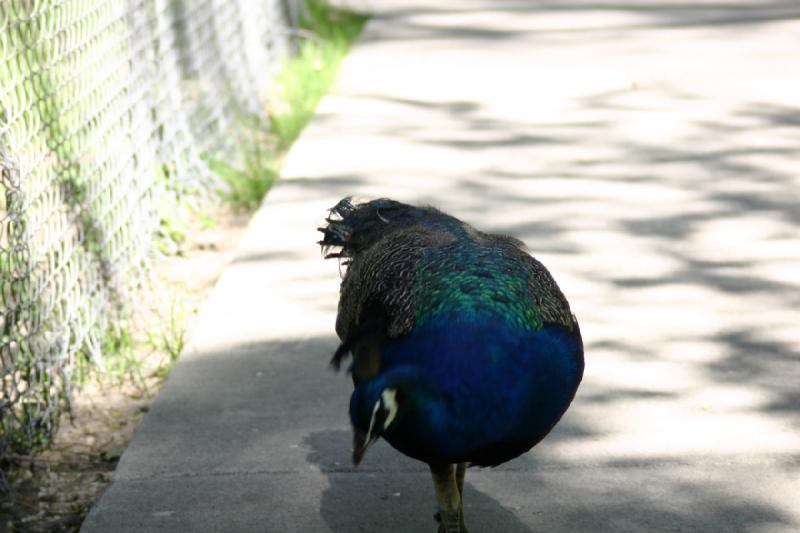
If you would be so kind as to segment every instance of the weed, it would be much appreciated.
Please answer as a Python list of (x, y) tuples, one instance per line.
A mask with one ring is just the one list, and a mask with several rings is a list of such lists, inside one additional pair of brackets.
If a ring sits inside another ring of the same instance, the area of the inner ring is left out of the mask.
[(361, 31), (367, 19), (365, 15), (334, 7), (321, 0), (309, 0), (300, 22), (303, 29), (316, 37), (301, 43), (296, 56), (289, 58), (273, 82), (274, 86), (271, 113), (271, 128), (278, 140), (278, 149), (285, 152), (296, 139), (311, 117), (320, 99), (326, 94), (333, 83), (342, 60)]
[(239, 168), (228, 161), (210, 156), (205, 156), (210, 169), (220, 177), (226, 186), (221, 192), (222, 198), (236, 209), (253, 210), (257, 208), (276, 178), (278, 165), (276, 159), (255, 143), (243, 154), (244, 163), (243, 168)]
[(161, 359), (152, 371), (152, 376), (160, 378), (166, 377), (186, 345), (188, 333), (186, 327), (185, 299), (184, 295), (185, 289), (173, 291), (166, 316), (159, 316), (159, 327), (152, 329), (146, 333), (146, 344), (153, 350), (166, 356), (166, 360)]
[(144, 366), (144, 360), (137, 353), (138, 343), (128, 327), (127, 322), (122, 319), (118, 327), (109, 332), (103, 339), (102, 344), (103, 357), (105, 368), (105, 376), (113, 383), (120, 384), (127, 380), (146, 389), (146, 384)]
[(341, 62), (366, 21), (366, 16), (331, 6), (322, 0), (309, 0), (300, 22), (302, 29), (312, 37), (301, 42), (295, 55), (287, 59), (274, 80), (270, 104), (270, 137), (266, 138), (244, 118), (238, 130), (244, 132), (237, 144), (241, 152), (241, 164), (232, 164), (230, 158), (224, 158), (211, 154), (204, 156), (209, 168), (220, 177), (226, 186), (221, 197), (236, 208), (248, 210), (256, 209), (277, 177), (283, 157), (310, 119), (320, 100), (333, 83)]
[[(225, 186), (219, 196), (234, 208), (252, 210), (257, 207), (277, 177), (285, 154), (310, 119), (319, 101), (332, 85), (341, 62), (366, 21), (365, 16), (327, 5), (323, 0), (308, 0), (300, 22), (305, 33), (314, 37), (300, 42), (295, 55), (287, 59), (273, 82), (275, 90), (270, 101), (270, 128), (259, 128), (245, 119), (233, 129), (242, 132), (236, 144), (239, 150), (236, 159), (209, 153), (204, 156), (209, 169), (220, 177)], [(112, 327), (101, 331), (99, 325), (90, 337), (98, 339), (99, 346), (85, 346), (74, 355), (65, 376), (28, 377), (24, 362), (18, 362), (26, 384), (39, 383), (53, 387), (49, 380), (64, 377), (80, 389), (90, 380), (114, 384), (129, 380), (144, 389), (149, 378), (166, 376), (186, 344), (186, 319), (181, 297), (176, 293), (165, 316), (159, 316), (158, 323), (143, 327), (129, 327), (130, 310), (111, 317)], [(76, 146), (60, 140), (68, 137), (64, 132), (74, 129), (71, 116), (59, 114), (59, 101), (49, 96), (39, 108), (33, 110), (38, 120), (54, 124), (41, 137), (33, 140), (57, 155), (57, 169), (64, 188), (69, 190), (70, 205), (83, 214), (78, 220), (85, 235), (80, 252), (96, 258), (100, 265), (110, 264), (90, 211), (81, 207), (87, 200), (87, 184), (80, 173)], [(204, 228), (214, 228), (218, 222), (203, 213), (193, 202), (177, 193), (163, 195), (164, 201), (158, 207), (160, 219), (156, 244), (164, 254), (177, 256), (196, 222)], [(52, 428), (35, 426), (40, 414), (29, 404), (20, 404), (19, 425), (5, 416), (0, 416), (0, 443), (19, 448), (45, 446)], [(0, 257), (0, 271), (11, 274), (24, 267), (15, 255), (5, 254)], [(5, 189), (0, 192), (0, 215), (6, 212), (13, 197)], [(102, 351), (104, 369), (97, 368), (92, 362), (89, 351)], [(166, 356), (154, 366), (145, 352), (149, 348)], [(169, 189), (170, 170), (166, 165), (156, 170)], [(16, 300), (21, 284), (9, 284), (9, 295)], [(53, 93), (53, 80), (42, 78), (47, 94)], [(11, 323), (0, 325), (1, 334), (8, 335)], [(10, 221), (7, 230), (15, 228)]]

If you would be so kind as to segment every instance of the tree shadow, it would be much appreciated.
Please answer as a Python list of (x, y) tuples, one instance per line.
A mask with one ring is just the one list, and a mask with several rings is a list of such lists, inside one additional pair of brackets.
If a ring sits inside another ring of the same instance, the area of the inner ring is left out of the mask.
[(800, 390), (797, 379), (798, 375), (797, 366), (800, 361), (800, 356), (790, 345), (767, 337), (756, 329), (731, 329), (723, 332), (715, 336), (715, 342), (721, 344), (724, 350), (724, 359), (709, 363), (706, 370), (711, 378), (716, 382), (735, 383), (744, 382), (770, 392), (767, 403), (760, 407), (760, 411), (774, 415), (793, 419), (800, 423)]
[[(310, 433), (303, 443), (309, 449), (308, 460), (327, 476), (328, 485), (321, 496), (320, 513), (330, 528), (335, 531), (435, 531), (436, 525), (433, 516), (436, 510), (436, 501), (430, 474), (425, 465), (405, 458), (385, 444), (376, 445), (369, 451), (369, 460), (357, 469), (343, 465), (349, 463), (349, 451), (352, 445), (352, 432), (343, 430), (330, 430)], [(511, 510), (502, 506), (498, 501), (477, 489), (467, 480), (465, 487), (465, 513), (470, 529), (477, 531), (532, 532)]]
[[(501, 6), (495, 1), (486, 0), (482, 2), (472, 2), (467, 5), (398, 7), (384, 6), (373, 14), (381, 23), (381, 32), (368, 33), (364, 38), (364, 42), (400, 40), (439, 40), (448, 39), (494, 41), (510, 41), (555, 34), (584, 34), (592, 32), (615, 32), (684, 28), (757, 26), (775, 22), (800, 18), (800, 7), (794, 2), (783, 0), (764, 1), (757, 4), (739, 3), (650, 3), (623, 1), (562, 1), (556, 0), (506, 3)], [(573, 22), (550, 27), (545, 24), (538, 27), (519, 29), (508, 23), (521, 13), (527, 17), (561, 15), (572, 18)], [(600, 23), (588, 24), (577, 17), (584, 12), (594, 14)], [(614, 15), (621, 13), (628, 15), (621, 20), (604, 19), (603, 14)], [(436, 23), (436, 17), (448, 18), (451, 23), (445, 26)], [(486, 18), (485, 13), (502, 14), (505, 18)], [(454, 17), (463, 18), (463, 24), (453, 23)], [(483, 16), (480, 26), (475, 23), (478, 16)]]
[[(654, 531), (723, 531), (737, 533), (773, 528), (783, 530), (791, 526), (791, 519), (769, 504), (732, 495), (724, 480), (719, 479), (718, 465), (699, 473), (696, 466), (682, 464), (672, 459), (652, 458), (577, 465), (567, 461), (554, 463), (550, 457), (542, 461), (535, 450), (497, 469), (469, 469), (465, 486), (465, 512), (469, 527), (476, 531), (594, 531), (617, 532)], [(304, 440), (308, 461), (320, 469), (329, 483), (321, 496), (320, 513), (331, 531), (434, 531), (435, 525), (431, 517), (435, 509), (435, 498), (426, 466), (405, 458), (385, 444), (376, 444), (369, 462), (356, 469), (347, 465), (352, 435), (347, 430), (327, 430), (308, 434)], [(570, 432), (568, 439), (587, 438)], [(503, 500), (503, 504), (488, 494), (495, 494)]]
[[(542, 512), (543, 530), (628, 532), (651, 531), (665, 531), (696, 532), (719, 531), (738, 533), (757, 531), (789, 531), (792, 527), (792, 519), (767, 503), (734, 497), (724, 483), (703, 482), (699, 483), (680, 479), (690, 468), (668, 463), (659, 465), (657, 461), (649, 460), (644, 465), (640, 462), (618, 462), (612, 465), (561, 472), (557, 475), (547, 472), (536, 475), (537, 482), (530, 487), (531, 494), (558, 494), (558, 510), (552, 513)], [(596, 485), (597, 480), (602, 480), (602, 484)]]

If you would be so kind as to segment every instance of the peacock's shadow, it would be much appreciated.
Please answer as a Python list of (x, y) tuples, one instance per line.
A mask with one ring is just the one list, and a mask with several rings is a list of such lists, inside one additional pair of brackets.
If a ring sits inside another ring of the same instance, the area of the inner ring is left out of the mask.
[[(433, 532), (438, 529), (433, 517), (436, 510), (436, 502), (429, 470), (423, 463), (406, 458), (381, 440), (372, 447), (360, 467), (355, 468), (350, 461), (350, 451), (352, 447), (352, 433), (341, 429), (313, 432), (304, 439), (304, 445), (308, 451), (308, 461), (317, 467), (327, 478), (328, 484), (321, 497), (320, 514), (332, 531), (352, 531)], [(464, 503), (467, 527), (474, 531), (531, 532), (514, 513), (470, 484), (468, 473), (465, 485)]]

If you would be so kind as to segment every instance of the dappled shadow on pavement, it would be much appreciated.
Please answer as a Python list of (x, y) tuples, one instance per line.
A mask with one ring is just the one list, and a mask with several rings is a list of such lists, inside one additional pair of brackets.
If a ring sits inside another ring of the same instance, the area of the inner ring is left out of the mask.
[[(199, 353), (183, 360), (139, 431), (138, 442), (121, 464), (116, 479), (133, 484), (172, 479), (205, 487), (200, 495), (180, 490), (150, 498), (150, 510), (138, 519), (163, 524), (160, 512), (167, 510), (179, 517), (185, 515), (210, 527), (226, 517), (213, 510), (235, 504), (247, 511), (237, 519), (269, 529), (283, 522), (312, 531), (434, 531), (435, 499), (427, 466), (405, 457), (379, 441), (357, 469), (350, 462), (352, 438), (346, 415), (351, 384), (347, 376), (330, 372), (326, 363), (335, 344), (329, 335), (291, 340), (250, 342), (221, 348), (218, 352)], [(718, 457), (680, 459), (661, 453), (600, 458), (559, 455), (553, 451), (583, 446), (592, 447), (613, 435), (615, 428), (596, 421), (580, 404), (600, 405), (605, 417), (625, 416), (613, 409), (638, 401), (662, 401), (674, 398), (642, 387), (626, 390), (592, 387), (582, 393), (573, 409), (548, 438), (529, 453), (497, 469), (469, 469), (465, 493), (465, 512), (474, 531), (723, 531), (740, 532), (791, 528), (791, 517), (767, 498), (748, 497), (741, 487), (761, 478), (765, 466), (796, 473), (800, 467), (797, 457), (774, 464), (761, 460), (744, 464)], [(198, 385), (214, 391), (214, 395), (196, 395)], [(207, 509), (197, 509), (197, 502), (215, 502)]]
[[(392, 454), (398, 454), (384, 445), (370, 452), (380, 455), (370, 461), (372, 467), (365, 465), (362, 471), (341, 468), (341, 461), (348, 456), (353, 437), (349, 430), (312, 432), (303, 443), (309, 448), (308, 461), (319, 467), (327, 477), (328, 485), (321, 496), (320, 513), (332, 531), (433, 531), (437, 528), (433, 516), (436, 509), (436, 501), (427, 465), (414, 464), (391, 468)], [(491, 531), (525, 532), (532, 531), (514, 513), (490, 496), (474, 488), (468, 481), (465, 486), (465, 510), (469, 527), (477, 531)]]
[(795, 2), (786, 0), (766, 1), (756, 3), (736, 0), (722, 4), (714, 2), (657, 2), (621, 0), (604, 2), (577, 0), (512, 1), (482, 0), (476, 2), (447, 4), (426, 2), (398, 2), (377, 10), (379, 18), (387, 22), (386, 31), (373, 37), (377, 40), (452, 40), (511, 41), (524, 37), (571, 33), (612, 33), (666, 29), (714, 28), (741, 31), (742, 26), (758, 27), (772, 23), (800, 18), (800, 6)]
[[(480, 227), (521, 238), (554, 273), (582, 324), (587, 354), (586, 378), (568, 415), (539, 448), (501, 472), (525, 477), (526, 504), (503, 492), (499, 474), (477, 473), (471, 488), (500, 501), (480, 504), (501, 521), (509, 510), (525, 524), (548, 524), (549, 508), (532, 511), (538, 490), (564, 496), (554, 503), (566, 530), (588, 530), (595, 520), (615, 531), (668, 530), (699, 531), (791, 530), (800, 520), (786, 496), (800, 469), (800, 338), (797, 309), (800, 304), (800, 184), (797, 150), (800, 133), (800, 106), (788, 88), (798, 81), (788, 64), (787, 35), (796, 31), (800, 8), (795, 2), (666, 3), (634, 2), (473, 2), (467, 7), (419, 6), (381, 9), (362, 47), (365, 57), (390, 41), (404, 41), (421, 59), (382, 70), (369, 83), (347, 84), (329, 106), (315, 138), (321, 147), (336, 136), (338, 160), (307, 174), (330, 181), (298, 180), (282, 184), (295, 198), (333, 195), (384, 196), (434, 204)], [(324, 466), (328, 437), (349, 445), (346, 433), (309, 435), (309, 461)], [(345, 501), (343, 494), (357, 488), (335, 474), (323, 499)], [(363, 104), (369, 117), (336, 112), (338, 101)], [(330, 524), (338, 523), (332, 505), (324, 503), (322, 513)], [(335, 189), (335, 176), (348, 176), (354, 186)], [(437, 87), (431, 96), (415, 87), (420, 83)], [(470, 42), (472, 49), (462, 53), (458, 45)]]
[[(173, 479), (202, 492), (175, 490), (150, 495), (136, 520), (163, 531), (166, 511), (176, 520), (184, 516), (211, 531), (228, 519), (215, 509), (238, 505), (241, 530), (270, 529), (287, 523), (307, 531), (433, 531), (434, 494), (427, 468), (378, 442), (358, 469), (350, 464), (352, 438), (346, 415), (351, 384), (345, 375), (330, 372), (326, 362), (336, 343), (326, 336), (236, 344), (184, 358), (137, 434), (137, 442), (124, 459), (116, 476), (120, 483), (138, 484)], [(746, 497), (738, 489), (760, 478), (766, 463), (739, 464), (712, 456), (699, 463), (656, 453), (624, 458), (578, 458), (553, 454), (554, 450), (584, 445), (593, 447), (616, 431), (582, 409), (581, 404), (597, 404), (606, 417), (625, 416), (614, 409), (631, 402), (672, 400), (670, 393), (653, 391), (644, 385), (634, 389), (592, 387), (582, 392), (574, 408), (550, 436), (530, 453), (497, 469), (470, 469), (464, 498), (469, 522), (475, 531), (724, 531), (739, 532), (791, 528), (791, 518), (765, 498)], [(798, 472), (798, 459), (778, 464), (782, 472)], [(119, 506), (118, 512), (134, 513), (112, 498), (109, 504)], [(197, 395), (198, 386), (215, 393)]]

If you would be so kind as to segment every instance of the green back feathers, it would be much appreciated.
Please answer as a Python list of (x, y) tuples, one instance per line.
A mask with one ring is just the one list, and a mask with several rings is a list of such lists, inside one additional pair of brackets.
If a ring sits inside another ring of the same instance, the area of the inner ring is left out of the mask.
[[(420, 208), (384, 199), (354, 205), (346, 198), (346, 209), (339, 212), (334, 208), (327, 227), (321, 229), (325, 235), (322, 246), (340, 246), (341, 251), (328, 256), (346, 258), (349, 266), (342, 282), (337, 325), (337, 334), (346, 343), (358, 335), (362, 325), (379, 317), (383, 333), (390, 338), (408, 333), (417, 325), (444, 314), (463, 313), (486, 314), (504, 318), (526, 330), (540, 329), (544, 323), (556, 323), (573, 330), (575, 322), (567, 301), (545, 267), (529, 255), (520, 241), (510, 237), (485, 234), (452, 217), (432, 208)], [(355, 247), (353, 242), (370, 244)]]
[(448, 245), (426, 249), (415, 265), (416, 274), (411, 293), (415, 311), (415, 325), (442, 314), (464, 313), (502, 317), (522, 329), (533, 330), (541, 328), (544, 323), (557, 323), (573, 328), (573, 318), (566, 300), (547, 270), (526, 252), (521, 242), (507, 237), (481, 233), (464, 224), (456, 233), (460, 236)]
[(497, 255), (492, 248), (459, 241), (458, 245), (427, 250), (423, 257), (416, 265), (417, 275), (411, 291), (412, 299), (415, 303), (415, 323), (420, 323), (440, 315), (452, 313), (483, 314), (493, 314), (515, 322), (520, 327), (538, 329), (542, 325), (541, 310), (533, 303), (528, 293), (525, 272)]

